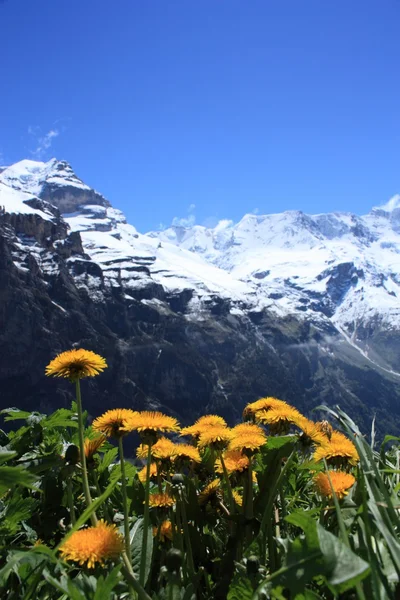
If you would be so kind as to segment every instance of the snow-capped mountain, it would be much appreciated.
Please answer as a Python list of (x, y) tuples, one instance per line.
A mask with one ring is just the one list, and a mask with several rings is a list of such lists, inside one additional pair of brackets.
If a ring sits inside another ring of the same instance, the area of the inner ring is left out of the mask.
[(329, 321), (371, 360), (390, 370), (398, 370), (398, 352), (394, 357), (383, 348), (379, 352), (370, 345), (370, 337), (365, 335), (366, 329), (400, 330), (400, 196), (395, 196), (386, 205), (373, 209), (368, 215), (360, 216), (350, 213), (338, 213), (310, 215), (295, 211), (259, 216), (248, 214), (237, 225), (231, 221), (222, 221), (213, 229), (195, 225), (190, 228), (174, 227), (149, 235), (204, 257), (208, 262), (230, 273), (234, 278), (247, 283), (256, 293), (258, 308), (267, 308), (280, 316), (295, 314), (316, 324)]
[[(213, 294), (243, 300), (248, 286), (208, 263), (200, 257), (169, 243), (162, 243), (156, 238), (139, 234), (134, 226), (130, 225), (121, 211), (112, 207), (104, 197), (87, 186), (75, 175), (67, 163), (53, 159), (46, 163), (24, 160), (4, 170), (0, 175), (0, 205), (5, 206), (6, 212), (39, 214), (37, 207), (39, 198), (52, 202), (61, 213), (70, 233), (79, 232), (83, 248), (91, 263), (97, 263), (101, 269), (101, 277), (86, 273), (74, 274), (77, 286), (85, 288), (92, 299), (101, 301), (103, 296), (98, 290), (103, 287), (123, 288), (129, 300), (129, 290), (147, 286), (149, 279), (172, 293), (191, 288), (202, 298)], [(41, 217), (47, 220), (55, 220), (50, 208), (42, 203)], [(82, 257), (71, 256), (68, 260), (72, 273), (74, 262), (79, 262), (78, 270), (82, 270)], [(39, 245), (29, 247), (29, 252), (44, 252)], [(21, 259), (24, 252), (21, 247)]]
[[(274, 215), (247, 215), (238, 223), (223, 221), (211, 229), (196, 225), (190, 228), (174, 227), (161, 232), (139, 233), (109, 201), (77, 177), (68, 163), (54, 159), (45, 163), (26, 160), (0, 170), (0, 316), (7, 324), (0, 336), (0, 351), (4, 359), (0, 367), (0, 379), (9, 396), (6, 404), (15, 404), (15, 393), (26, 398), (26, 405), (48, 406), (43, 391), (43, 365), (53, 353), (77, 343), (105, 354), (111, 366), (105, 387), (96, 389), (105, 405), (120, 403), (167, 408), (186, 418), (207, 410), (218, 410), (233, 419), (244, 403), (264, 394), (279, 395), (307, 410), (320, 404), (339, 402), (353, 414), (363, 412), (366, 420), (375, 410), (384, 422), (400, 423), (399, 331), (400, 327), (400, 196), (364, 216), (342, 213), (307, 215), (295, 210)], [(90, 406), (93, 413), (99, 412), (96, 401)]]

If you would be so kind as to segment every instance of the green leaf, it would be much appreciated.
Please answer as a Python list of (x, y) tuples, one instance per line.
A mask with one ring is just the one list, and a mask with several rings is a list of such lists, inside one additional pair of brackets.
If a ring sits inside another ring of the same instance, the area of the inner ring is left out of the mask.
[(19, 522), (29, 519), (34, 514), (35, 510), (38, 505), (38, 501), (32, 498), (23, 498), (21, 493), (17, 492), (12, 496), (7, 505), (5, 513), (5, 523), (10, 532), (15, 532), (18, 528)]
[(297, 440), (296, 436), (280, 436), (269, 438), (268, 443), (261, 448), (261, 452), (255, 467), (257, 474), (259, 489), (259, 493), (255, 500), (254, 505), (255, 514), (262, 515), (266, 504), (277, 491), (274, 487), (282, 468), (282, 459), (288, 457), (291, 453)]
[(196, 584), (196, 587), (191, 583), (189, 583), (182, 597), (182, 600), (196, 600), (196, 596), (195, 593), (197, 586)]
[(56, 466), (60, 467), (63, 465), (63, 461), (60, 456), (56, 455), (57, 456), (48, 456), (41, 458), (34, 458), (36, 459), (26, 461), (26, 460), (21, 461), (21, 459), (18, 461), (22, 467), (23, 467), (31, 473), (38, 474), (42, 472), (47, 471)]
[(165, 588), (165, 599), (172, 600), (181, 600), (181, 587), (175, 582), (168, 582)]
[(17, 453), (13, 451), (2, 449), (4, 448), (0, 448), (0, 465), (10, 460), (16, 456), (17, 456)]
[(57, 427), (69, 427), (78, 428), (78, 419), (77, 414), (68, 409), (62, 408), (56, 411), (51, 415), (43, 420), (41, 423), (43, 427), (49, 429)]
[(295, 600), (322, 600), (322, 597), (314, 591), (305, 589), (302, 593), (297, 594), (294, 599)]
[(63, 578), (60, 581), (54, 578), (49, 572), (47, 568), (43, 570), (43, 575), (46, 581), (51, 584), (54, 588), (68, 595), (67, 579)]
[(74, 526), (70, 530), (64, 537), (58, 545), (54, 552), (56, 552), (62, 544), (64, 544), (69, 537), (89, 520), (91, 516), (105, 501), (109, 497), (113, 491), (119, 480), (115, 480), (110, 483), (102, 495), (95, 499), (87, 509), (83, 513), (77, 520)]
[(26, 551), (19, 551), (8, 554), (6, 565), (0, 570), (0, 585), (4, 585), (12, 571), (16, 570), (16, 566), (25, 565), (29, 566), (29, 570), (30, 572), (37, 567), (44, 566), (46, 562), (54, 562), (54, 558), (53, 553), (50, 549), (43, 546), (39, 546)]
[(71, 599), (72, 600), (87, 600), (87, 598), (85, 594), (79, 590), (79, 588), (74, 584), (72, 580), (68, 579), (67, 586), (68, 590), (68, 594)]
[(112, 591), (119, 582), (120, 579), (119, 574), (121, 569), (121, 565), (117, 565), (105, 578), (101, 577), (101, 583), (99, 579), (95, 594), (93, 600), (109, 600)]
[[(143, 537), (144, 533), (143, 528), (143, 519), (141, 518), (136, 521), (131, 530), (130, 538), (131, 542), (132, 568), (136, 577), (139, 577), (142, 545)], [(145, 583), (146, 583), (150, 570), (152, 560), (153, 544), (153, 535), (152, 526), (149, 526), (147, 534), (148, 535), (147, 542), (146, 564), (145, 571)]]
[(106, 452), (104, 455), (102, 460), (98, 468), (99, 473), (101, 473), (107, 469), (112, 463), (115, 459), (118, 453), (118, 449), (119, 448), (115, 447)]
[(352, 588), (369, 574), (370, 568), (366, 562), (355, 554), (338, 538), (331, 533), (327, 531), (319, 524), (317, 524), (317, 530), (320, 547), (323, 556), (325, 573), (328, 582), (335, 593), (341, 593)]
[(285, 448), (286, 456), (289, 456), (294, 445), (297, 441), (297, 436), (289, 435), (283, 436), (272, 436), (268, 438), (267, 444), (263, 446), (261, 450), (263, 454), (267, 454), (269, 451), (274, 450)]
[(235, 573), (230, 585), (227, 597), (227, 600), (252, 600), (254, 591), (250, 580), (248, 577), (240, 573)]
[(19, 466), (18, 467), (2, 466), (0, 468), (0, 496), (15, 486), (19, 485), (30, 488), (34, 486), (35, 482), (37, 481), (36, 477), (28, 472), (23, 468)]
[(0, 415), (8, 415), (3, 419), (6, 421), (20, 420), (21, 419), (25, 420), (31, 416), (31, 413), (27, 411), (22, 411), (16, 408), (7, 408), (0, 411)]
[(324, 575), (331, 590), (337, 594), (352, 588), (370, 573), (370, 566), (338, 538), (326, 530), (304, 511), (297, 511), (286, 517), (286, 521), (301, 528), (305, 535), (297, 538), (289, 545), (284, 568), (274, 574), (271, 579), (278, 577), (278, 583), (284, 584), (287, 588), (296, 593), (302, 592), (307, 584), (315, 577), (319, 575)]
[(400, 443), (400, 437), (395, 436), (391, 435), (386, 435), (383, 440), (381, 445), (380, 450), (381, 456), (384, 451), (386, 445), (391, 442), (395, 442)]
[[(137, 471), (136, 467), (127, 461), (125, 464), (125, 471), (127, 480), (127, 485), (131, 483), (132, 482), (128, 480), (132, 480), (135, 475)], [(117, 480), (117, 481), (121, 480), (122, 475), (121, 471), (121, 467), (120, 463), (119, 463), (115, 465), (110, 474), (110, 481), (112, 481)]]

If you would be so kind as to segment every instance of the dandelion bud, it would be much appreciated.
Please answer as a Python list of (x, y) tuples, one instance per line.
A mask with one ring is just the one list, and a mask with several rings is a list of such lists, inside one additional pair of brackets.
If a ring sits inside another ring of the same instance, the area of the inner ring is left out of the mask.
[(167, 553), (166, 558), (166, 564), (168, 571), (173, 572), (179, 571), (183, 561), (183, 555), (180, 550), (175, 548), (171, 548)]
[(172, 480), (172, 484), (175, 485), (179, 485), (184, 483), (184, 478), (182, 474), (178, 473), (177, 473), (173, 475)]
[(74, 465), (78, 463), (80, 459), (80, 454), (79, 449), (76, 445), (72, 444), (67, 447), (65, 454), (65, 463), (69, 463)]
[(248, 557), (246, 565), (247, 571), (247, 575), (250, 577), (255, 575), (258, 573), (259, 565), (259, 560), (257, 556), (253, 555), (252, 555)]

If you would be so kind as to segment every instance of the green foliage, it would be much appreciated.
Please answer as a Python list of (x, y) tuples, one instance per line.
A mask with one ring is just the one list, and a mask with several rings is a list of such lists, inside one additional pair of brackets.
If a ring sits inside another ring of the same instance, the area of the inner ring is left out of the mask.
[[(142, 517), (134, 523), (130, 533), (130, 537), (132, 560), (132, 566), (134, 574), (139, 577), (141, 554), (144, 532), (144, 523)], [(145, 578), (146, 583), (149, 576), (151, 567), (153, 550), (153, 534), (152, 527), (149, 527), (147, 534), (147, 548), (146, 555)]]
[[(129, 516), (131, 564), (122, 559), (109, 560), (90, 569), (73, 561), (60, 559), (59, 547), (76, 531), (89, 525), (94, 514), (124, 531), (121, 471), (117, 448), (108, 441), (101, 447), (90, 464), (88, 473), (92, 503), (87, 508), (82, 491), (82, 473), (78, 455), (73, 461), (65, 458), (66, 447), (79, 444), (77, 410), (74, 404), (70, 410), (61, 408), (50, 416), (11, 409), (1, 411), (5, 421), (17, 425), (10, 433), (0, 433), (0, 597), (12, 600), (19, 598), (38, 600), (112, 600), (135, 597), (145, 600), (262, 600), (330, 600), (337, 597), (346, 600), (397, 599), (400, 578), (400, 462), (399, 437), (387, 436), (377, 451), (372, 447), (350, 419), (339, 410), (330, 412), (331, 416), (356, 446), (360, 459), (359, 465), (351, 470), (358, 482), (345, 498), (324, 499), (315, 491), (314, 476), (325, 469), (324, 463), (314, 463), (311, 450), (302, 444), (298, 435), (269, 436), (268, 442), (252, 459), (256, 482), (253, 486), (254, 503), (249, 513), (238, 507), (231, 514), (226, 485), (222, 483), (219, 492), (206, 503), (199, 504), (199, 492), (216, 477), (213, 453), (207, 449), (201, 464), (183, 469), (183, 482), (173, 487), (170, 480), (174, 465), (169, 462), (160, 479), (151, 482), (151, 493), (179, 494), (181, 509), (151, 509), (146, 557), (145, 590), (135, 588), (139, 574), (143, 539), (144, 487), (137, 475), (141, 465), (133, 459), (125, 462)], [(243, 472), (231, 476), (231, 486), (241, 495), (246, 494), (246, 477)], [(172, 547), (182, 552), (182, 567), (173, 570), (167, 556)], [(162, 522), (173, 518), (174, 540), (160, 535)], [(194, 574), (190, 568), (189, 551), (194, 565)], [(96, 434), (89, 428), (85, 434), (92, 437)]]

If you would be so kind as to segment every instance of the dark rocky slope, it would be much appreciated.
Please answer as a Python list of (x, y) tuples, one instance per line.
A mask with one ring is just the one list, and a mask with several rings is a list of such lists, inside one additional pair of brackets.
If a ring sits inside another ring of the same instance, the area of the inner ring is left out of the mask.
[[(149, 268), (151, 260), (139, 258), (128, 266), (134, 278), (140, 276), (140, 285), (125, 288), (123, 277), (119, 278), (117, 287), (109, 285), (102, 267), (85, 252), (79, 231), (71, 232), (57, 207), (82, 208), (82, 215), (90, 214), (91, 202), (103, 207), (111, 206), (99, 193), (67, 186), (43, 185), (41, 196), (30, 199), (28, 205), (48, 216), (0, 211), (0, 369), (1, 408), (12, 406), (43, 412), (70, 405), (74, 390), (68, 382), (45, 378), (45, 365), (58, 353), (75, 346), (93, 350), (106, 357), (109, 367), (102, 376), (83, 382), (84, 403), (92, 418), (112, 407), (159, 409), (174, 413), (185, 424), (207, 411), (224, 415), (231, 423), (239, 418), (245, 404), (262, 396), (271, 395), (287, 400), (306, 413), (321, 404), (339, 405), (353, 416), (364, 431), (369, 432), (374, 413), (380, 432), (398, 434), (400, 427), (400, 384), (396, 375), (372, 365), (328, 321), (317, 326), (295, 314), (280, 318), (266, 308), (258, 310), (250, 304), (238, 307), (238, 302), (216, 294), (207, 296), (200, 316), (188, 308), (195, 292), (189, 287), (173, 293), (152, 278)], [(333, 275), (327, 298), (315, 297), (314, 301), (329, 306), (329, 297), (342, 294), (353, 278), (360, 276), (350, 263)], [(97, 220), (97, 227), (113, 227), (112, 222)], [(88, 291), (94, 279), (97, 287), (95, 297)]]
[[(44, 366), (59, 352), (74, 346), (91, 349), (105, 356), (109, 366), (104, 374), (83, 384), (85, 403), (92, 417), (111, 407), (158, 408), (173, 412), (185, 423), (205, 412), (219, 412), (232, 422), (239, 417), (245, 404), (263, 395), (274, 395), (287, 400), (306, 412), (321, 403), (332, 405), (338, 402), (355, 417), (364, 430), (368, 430), (374, 412), (383, 431), (397, 433), (400, 421), (399, 387), (395, 379), (364, 364), (359, 354), (333, 331), (319, 332), (294, 318), (278, 321), (266, 312), (237, 316), (229, 313), (227, 301), (217, 298), (210, 304), (207, 319), (200, 322), (186, 319), (185, 310), (190, 293), (170, 296), (151, 286), (146, 290), (141, 289), (138, 299), (125, 300), (123, 290), (105, 291), (107, 301), (95, 304), (82, 289), (78, 289), (64, 259), (70, 252), (81, 252), (78, 233), (66, 238), (61, 246), (54, 246), (57, 237), (64, 234), (63, 229), (48, 243), (60, 270), (55, 275), (43, 275), (33, 255), (26, 261), (27, 271), (21, 271), (12, 261), (13, 233), (8, 220), (0, 225), (0, 365), (1, 405), (45, 412), (70, 404), (72, 389), (67, 382), (45, 378)], [(141, 303), (144, 296), (153, 297), (155, 291), (161, 302), (157, 308)], [(82, 255), (82, 264), (91, 263)]]

